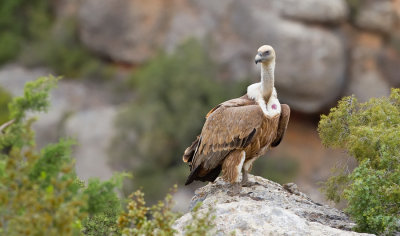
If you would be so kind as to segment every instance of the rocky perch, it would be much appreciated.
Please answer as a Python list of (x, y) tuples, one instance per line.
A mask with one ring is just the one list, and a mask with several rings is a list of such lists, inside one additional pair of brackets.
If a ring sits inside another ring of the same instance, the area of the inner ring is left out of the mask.
[[(200, 212), (207, 212), (209, 208), (213, 208), (216, 217), (214, 221), (216, 226), (212, 235), (229, 235), (235, 232), (235, 235), (370, 235), (353, 232), (350, 230), (355, 224), (341, 211), (331, 207), (314, 202), (307, 196), (299, 191), (295, 184), (290, 184), (282, 185), (258, 176), (249, 175), (249, 180), (258, 184), (248, 187), (243, 187), (240, 194), (241, 195), (233, 196), (228, 195), (229, 187), (220, 177), (216, 181), (196, 190), (195, 195), (192, 199), (191, 204), (191, 209), (199, 202), (203, 202), (200, 208)], [(174, 226), (180, 234), (184, 234), (185, 225), (192, 219), (191, 211), (177, 220)]]

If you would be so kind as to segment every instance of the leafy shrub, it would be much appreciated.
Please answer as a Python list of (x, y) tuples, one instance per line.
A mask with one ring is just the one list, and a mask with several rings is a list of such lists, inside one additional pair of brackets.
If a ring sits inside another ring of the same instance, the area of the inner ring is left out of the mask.
[(335, 148), (344, 148), (359, 162), (359, 166), (350, 173), (342, 171), (336, 176), (329, 179), (325, 187), (325, 191), (329, 199), (338, 201), (342, 196), (349, 202), (346, 210), (358, 224), (357, 230), (381, 234), (390, 234), (400, 229), (400, 132), (400, 89), (393, 89), (390, 97), (375, 98), (363, 103), (358, 103), (355, 97), (346, 97), (341, 100), (337, 107), (331, 109), (329, 115), (323, 115), (319, 124), (319, 133), (324, 145)]
[[(181, 159), (181, 155), (186, 147), (189, 146), (201, 129), (204, 119), (202, 119), (212, 107), (225, 100), (240, 95), (237, 84), (228, 84), (216, 80), (217, 74), (216, 68), (206, 51), (198, 42), (191, 40), (179, 47), (174, 54), (160, 53), (156, 58), (134, 73), (130, 81), (136, 93), (136, 99), (120, 113), (117, 123), (118, 135), (114, 140), (111, 151), (112, 163), (117, 167), (134, 172), (135, 186), (143, 186), (145, 193), (153, 200), (164, 194), (168, 188), (178, 181), (182, 183), (187, 173)], [(153, 184), (163, 182), (162, 186)], [(240, 87), (245, 90), (245, 85)]]
[[(48, 145), (39, 152), (35, 150), (34, 134), (30, 127), (34, 120), (33, 118), (27, 118), (27, 111), (45, 111), (49, 105), (48, 96), (50, 89), (56, 85), (57, 78), (49, 77), (43, 77), (35, 81), (27, 83), (24, 90), (24, 97), (14, 98), (10, 105), (10, 115), (13, 120), (8, 127), (4, 127), (0, 134), (0, 231), (2, 235), (71, 235), (80, 234), (81, 230), (89, 235), (99, 235), (91, 232), (104, 232), (107, 236), (109, 232), (118, 232), (116, 222), (118, 216), (121, 212), (121, 202), (114, 190), (121, 182), (121, 177), (116, 177), (108, 181), (102, 182), (94, 179), (86, 186), (78, 179), (74, 171), (75, 167), (71, 154), (71, 146), (73, 142), (69, 140), (62, 140), (58, 143)], [(92, 228), (94, 222), (98, 223), (96, 230)]]
[(79, 41), (76, 21), (71, 19), (56, 19), (53, 13), (51, 1), (45, 0), (2, 0), (0, 4), (0, 27), (2, 30), (0, 33), (0, 64), (10, 61), (19, 57), (24, 64), (30, 66), (46, 66), (52, 68), (55, 73), (64, 75), (71, 78), (75, 78), (81, 76), (107, 78), (112, 75), (113, 69), (91, 54)]
[(40, 35), (44, 35), (47, 29), (50, 27), (53, 17), (51, 12), (50, 1), (46, 0), (2, 0), (0, 4), (0, 27), (2, 30), (0, 33), (0, 64), (15, 58), (18, 54), (22, 47), (22, 44), (27, 40), (31, 40), (35, 39)]
[(123, 179), (128, 175), (125, 174), (118, 174), (109, 180), (103, 182), (97, 179), (90, 179), (84, 192), (88, 197), (88, 202), (86, 210), (89, 215), (83, 222), (83, 233), (86, 235), (91, 235), (95, 236), (100, 235), (120, 235), (120, 230), (117, 224), (118, 216), (123, 213), (121, 204), (122, 202), (115, 192), (115, 188), (121, 188)]
[(0, 125), (8, 121), (9, 119), (9, 114), (8, 105), (11, 100), (11, 95), (1, 87), (0, 88)]
[[(181, 214), (172, 212), (173, 203), (171, 194), (167, 194), (164, 201), (160, 201), (151, 207), (147, 207), (144, 198), (144, 193), (139, 190), (130, 195), (131, 199), (127, 206), (127, 212), (121, 214), (118, 220), (118, 225), (120, 228), (123, 235), (170, 235), (174, 235), (178, 232), (173, 227), (174, 223)], [(198, 203), (192, 211), (192, 219), (189, 224), (185, 227), (183, 235), (198, 236), (210, 235), (215, 226), (213, 223), (214, 218), (215, 218), (213, 209), (208, 209), (204, 214), (200, 214), (199, 210), (202, 203)], [(176, 184), (170, 192), (175, 192), (177, 188)]]
[[(97, 179), (90, 179), (86, 186), (75, 174), (75, 164), (71, 156), (71, 146), (74, 142), (70, 140), (62, 140), (57, 143), (48, 145), (39, 152), (35, 150), (34, 132), (30, 128), (35, 119), (27, 117), (27, 112), (38, 111), (46, 111), (49, 105), (48, 97), (51, 89), (56, 85), (57, 79), (53, 77), (42, 77), (35, 81), (26, 83), (23, 97), (14, 98), (10, 104), (10, 116), (12, 120), (2, 127), (0, 131), (0, 235), (7, 235), (117, 235), (137, 235), (142, 233), (152, 235), (172, 235), (175, 231), (171, 226), (180, 214), (171, 211), (172, 203), (171, 195), (167, 195), (165, 202), (161, 202), (149, 208), (145, 205), (143, 192), (137, 191), (132, 195), (133, 199), (128, 205), (126, 213), (122, 208), (123, 199), (118, 198), (115, 188), (121, 188), (123, 179), (127, 174), (118, 174), (109, 180), (103, 182)], [(206, 225), (210, 225), (208, 215), (196, 218), (191, 223), (200, 230), (204, 230)]]
[(70, 154), (70, 142), (62, 141), (57, 144), (47, 146), (40, 153), (36, 153), (32, 130), (29, 128), (34, 119), (26, 119), (26, 111), (42, 111), (47, 109), (48, 103), (47, 99), (49, 90), (54, 86), (56, 79), (51, 77), (40, 79), (34, 82), (27, 83), (24, 93), (24, 97), (15, 98), (10, 105), (11, 118), (14, 119), (14, 123), (4, 130), (4, 134), (0, 134), (0, 167), (0, 220), (2, 235), (43, 235), (70, 234), (80, 231), (76, 224), (85, 217), (85, 213), (80, 210), (86, 203), (84, 195), (78, 191), (79, 185), (75, 176), (72, 160), (68, 158)]
[(107, 65), (94, 55), (86, 48), (81, 43), (78, 36), (77, 21), (70, 19), (59, 20), (58, 24), (51, 28), (46, 35), (47, 36), (31, 42), (23, 49), (26, 49), (22, 52), (21, 59), (24, 64), (28, 66), (47, 66), (53, 69), (56, 74), (61, 74), (70, 78), (76, 78), (81, 76), (85, 77), (108, 78), (113, 74), (113, 70), (111, 66)]
[[(168, 193), (164, 201), (160, 201), (156, 204), (151, 207), (147, 207), (144, 198), (144, 193), (138, 189), (137, 191), (130, 195), (131, 200), (127, 206), (127, 212), (122, 214), (121, 215), (118, 220), (118, 224), (121, 230), (124, 235), (174, 235), (176, 232), (172, 227), (173, 224), (180, 214), (173, 213), (171, 209), (173, 205), (172, 200), (172, 196)], [(177, 187), (175, 185), (174, 190), (175, 191)]]

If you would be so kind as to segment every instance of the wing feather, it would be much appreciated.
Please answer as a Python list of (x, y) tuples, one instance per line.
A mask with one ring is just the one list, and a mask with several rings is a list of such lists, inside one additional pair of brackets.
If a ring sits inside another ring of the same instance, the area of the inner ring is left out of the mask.
[(214, 181), (221, 170), (223, 160), (234, 150), (244, 148), (249, 145), (253, 138), (261, 127), (264, 118), (264, 114), (258, 104), (253, 100), (244, 95), (242, 97), (230, 100), (220, 104), (214, 108), (207, 114), (205, 123), (200, 135), (185, 152), (183, 159), (190, 163), (191, 172), (185, 184), (189, 184), (195, 180), (206, 181)]
[(271, 147), (275, 147), (279, 145), (286, 131), (289, 120), (290, 114), (290, 107), (286, 104), (281, 104), (281, 113), (280, 117), (279, 122), (277, 133), (275, 140), (271, 143)]
[(253, 137), (257, 129), (259, 129), (263, 121), (264, 117), (263, 113), (259, 106), (251, 104), (253, 105), (238, 106), (232, 107), (221, 106), (208, 116), (201, 133), (201, 137), (202, 141), (200, 145), (198, 153), (194, 156), (192, 165), (194, 169), (196, 167), (202, 163), (208, 163), (204, 168), (211, 169), (219, 165), (229, 152), (235, 149), (247, 146)]

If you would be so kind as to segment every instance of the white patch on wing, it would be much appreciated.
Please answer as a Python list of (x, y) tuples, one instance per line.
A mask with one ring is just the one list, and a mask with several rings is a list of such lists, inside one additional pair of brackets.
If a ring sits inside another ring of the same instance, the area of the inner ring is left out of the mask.
[(244, 161), (245, 161), (245, 157), (246, 155), (245, 151), (242, 151), (241, 154), (241, 160), (238, 166), (237, 167), (237, 172), (238, 174), (236, 178), (235, 182), (239, 182), (239, 180), (240, 176)]

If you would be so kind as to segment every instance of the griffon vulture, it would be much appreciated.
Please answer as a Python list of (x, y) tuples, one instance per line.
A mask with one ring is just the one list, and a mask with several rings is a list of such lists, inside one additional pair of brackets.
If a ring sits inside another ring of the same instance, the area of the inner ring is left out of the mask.
[[(185, 184), (186, 186), (195, 180), (204, 181), (214, 181), (222, 170), (222, 178), (226, 181), (232, 184), (234, 194), (240, 193), (241, 186), (250, 186), (247, 175), (252, 166), (253, 162), (259, 157), (265, 154), (269, 148), (277, 146), (281, 141), (286, 130), (290, 114), (290, 109), (288, 105), (279, 103), (274, 85), (275, 51), (271, 46), (265, 45), (259, 48), (255, 59), (255, 63), (261, 63), (261, 82), (250, 85), (247, 89), (247, 94), (241, 97), (223, 102), (211, 110), (206, 116), (206, 120), (200, 135), (196, 139), (185, 151), (183, 157), (183, 161), (189, 163), (191, 172)], [(242, 171), (242, 180), (240, 185), (239, 176)]]

